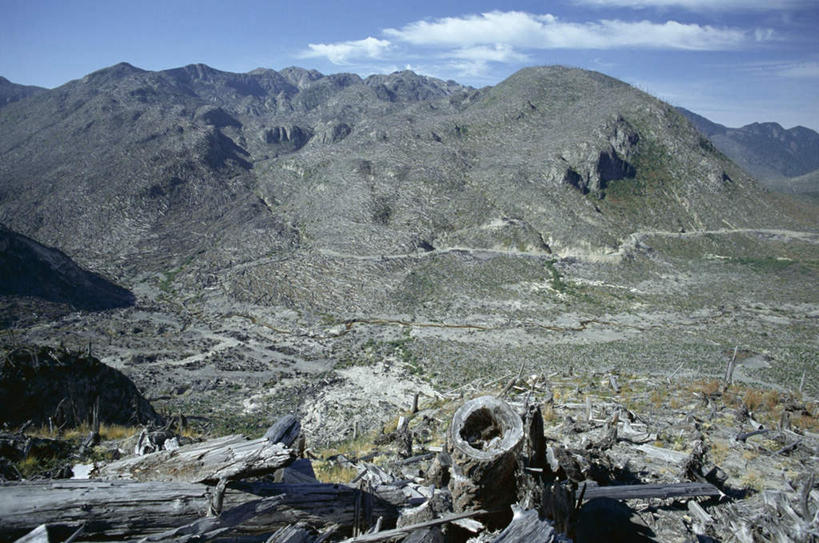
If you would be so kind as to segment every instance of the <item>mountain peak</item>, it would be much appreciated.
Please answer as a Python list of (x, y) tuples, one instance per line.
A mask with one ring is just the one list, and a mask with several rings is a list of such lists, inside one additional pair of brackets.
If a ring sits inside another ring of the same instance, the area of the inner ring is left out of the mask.
[(89, 74), (82, 78), (82, 82), (97, 84), (107, 81), (121, 79), (135, 74), (146, 73), (146, 70), (134, 66), (126, 62), (121, 62), (116, 64), (96, 71)]
[(39, 93), (46, 91), (47, 89), (41, 87), (16, 84), (10, 81), (4, 77), (0, 76), (0, 107), (1, 107)]

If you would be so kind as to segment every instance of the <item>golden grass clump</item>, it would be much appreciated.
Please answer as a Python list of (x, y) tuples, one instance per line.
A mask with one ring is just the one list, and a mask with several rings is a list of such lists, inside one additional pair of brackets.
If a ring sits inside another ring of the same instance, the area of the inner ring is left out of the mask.
[(780, 394), (772, 390), (767, 391), (751, 388), (745, 388), (742, 397), (742, 401), (747, 408), (751, 411), (760, 411), (764, 410), (771, 411), (775, 409), (780, 404)]
[(700, 393), (709, 396), (717, 394), (721, 389), (721, 382), (716, 379), (712, 379), (708, 380), (699, 380), (695, 381), (688, 387), (691, 392), (696, 393)]
[(559, 417), (554, 408), (553, 404), (550, 403), (544, 406), (541, 413), (544, 422), (551, 423), (558, 421)]
[(359, 473), (353, 468), (345, 467), (335, 462), (321, 461), (315, 461), (313, 466), (316, 477), (320, 482), (327, 483), (347, 483), (353, 480)]
[[(60, 434), (56, 428), (50, 429), (44, 425), (38, 428), (28, 430), (27, 433), (33, 436), (54, 439), (64, 439), (69, 440), (85, 438), (91, 431), (91, 425), (86, 422), (78, 426), (64, 429)], [(100, 424), (100, 434), (101, 440), (117, 440), (126, 438), (139, 433), (143, 428), (139, 426), (130, 426), (114, 424)]]

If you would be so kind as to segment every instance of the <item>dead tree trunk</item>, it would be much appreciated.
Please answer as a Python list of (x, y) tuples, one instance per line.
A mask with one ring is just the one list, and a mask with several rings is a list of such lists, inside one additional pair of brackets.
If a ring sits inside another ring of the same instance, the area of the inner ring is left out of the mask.
[(456, 411), (448, 432), (448, 446), (453, 465), (449, 488), (452, 494), (454, 511), (459, 512), (478, 509), (484, 509), (493, 513), (486, 520), (490, 527), (504, 525), (511, 517), (510, 505), (516, 501), (515, 471), (517, 464), (516, 456), (523, 442), (523, 428), (521, 419), (508, 404), (492, 396), (484, 396), (467, 402)]
[[(85, 536), (96, 539), (119, 540), (142, 537), (163, 532), (187, 525), (204, 517), (210, 506), (214, 488), (194, 483), (77, 480), (55, 481), (45, 480), (13, 483), (0, 483), (0, 540), (13, 540), (26, 534), (41, 524), (58, 525), (72, 530), (85, 523)], [(382, 517), (385, 525), (394, 525), (400, 507), (415, 505), (398, 487), (380, 486), (370, 493), (344, 485), (322, 483), (291, 485), (272, 483), (235, 482), (229, 485), (224, 495), (223, 510), (227, 511), (241, 505), (268, 497), (281, 496), (281, 502), (241, 525), (240, 533), (253, 534), (273, 532), (279, 527), (300, 522), (317, 528), (333, 525), (351, 528), (357, 519)], [(366, 504), (368, 510), (361, 512), (361, 503)]]
[(152, 453), (142, 456), (131, 457), (105, 465), (92, 475), (105, 479), (130, 479), (139, 481), (192, 482), (208, 482), (215, 483), (221, 479), (232, 480), (271, 473), (291, 463), (295, 457), (294, 452), (280, 443), (274, 443), (265, 438), (249, 440), (240, 435), (231, 435), (225, 437), (184, 446), (174, 450)]

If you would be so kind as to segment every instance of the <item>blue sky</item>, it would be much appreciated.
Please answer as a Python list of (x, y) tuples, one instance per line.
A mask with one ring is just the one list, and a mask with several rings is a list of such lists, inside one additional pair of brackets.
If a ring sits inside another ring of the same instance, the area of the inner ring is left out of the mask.
[(244, 72), (259, 67), (278, 69), (293, 65), (314, 68), (324, 73), (353, 72), (365, 75), (409, 68), (417, 72), (480, 87), (495, 84), (523, 66), (561, 64), (601, 71), (626, 81), (676, 105), (684, 106), (730, 127), (757, 121), (775, 121), (785, 126), (803, 125), (819, 131), (819, 0), (665, 0), (465, 1), (435, 0), (391, 2), (355, 1), (155, 0), (0, 0), (0, 75), (18, 83), (54, 87), (121, 60), (152, 71), (200, 62), (222, 70)]

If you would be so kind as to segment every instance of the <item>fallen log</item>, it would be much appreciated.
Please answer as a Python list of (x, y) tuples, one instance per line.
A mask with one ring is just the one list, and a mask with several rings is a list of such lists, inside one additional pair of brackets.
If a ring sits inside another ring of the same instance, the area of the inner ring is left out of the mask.
[(448, 451), (452, 459), (452, 474), (449, 486), (452, 495), (453, 509), (458, 512), (480, 509), (502, 512), (493, 515), (494, 519), (487, 519), (491, 527), (505, 525), (511, 517), (510, 505), (516, 501), (517, 488), (515, 478), (515, 470), (517, 466), (517, 454), (521, 448), (524, 436), (522, 420), (507, 403), (492, 396), (483, 396), (464, 403), (455, 413), (448, 431)]
[(387, 525), (394, 525), (399, 513), (399, 508), (417, 505), (412, 499), (406, 497), (405, 493), (397, 486), (387, 485), (377, 486), (370, 492), (346, 485), (326, 483), (298, 484), (287, 484), (239, 481), (230, 484), (228, 489), (249, 493), (257, 497), (264, 497), (282, 495), (285, 499), (281, 506), (273, 512), (259, 516), (247, 525), (249, 531), (256, 531), (257, 527), (302, 523), (314, 527), (327, 527), (335, 524), (344, 527), (350, 527), (358, 522), (368, 527), (374, 525), (379, 517), (383, 517), (383, 522)]
[(265, 438), (250, 440), (240, 435), (232, 435), (207, 441), (183, 446), (176, 449), (156, 452), (141, 456), (130, 457), (105, 465), (92, 472), (92, 477), (104, 479), (127, 479), (139, 481), (184, 482), (204, 482), (215, 483), (221, 479), (232, 480), (268, 474), (288, 465), (295, 459), (295, 452), (280, 443), (274, 443)]
[(229, 531), (236, 526), (262, 514), (272, 511), (281, 505), (284, 500), (284, 496), (275, 496), (247, 502), (222, 513), (218, 516), (202, 518), (191, 523), (162, 533), (145, 537), (138, 543), (163, 542), (185, 543), (192, 540), (197, 541), (209, 541)]
[(712, 484), (692, 482), (690, 483), (649, 484), (606, 486), (596, 486), (586, 487), (583, 497), (586, 501), (596, 498), (609, 498), (622, 500), (656, 498), (664, 499), (673, 498), (687, 498), (703, 496), (722, 496), (720, 490)]
[[(42, 481), (0, 483), (0, 540), (13, 540), (24, 535), (42, 524), (59, 525), (66, 529), (75, 529), (85, 522), (84, 533), (90, 538), (115, 540), (123, 538), (137, 538), (167, 531), (189, 524), (204, 517), (211, 504), (213, 488), (202, 484), (179, 482), (155, 482), (79, 480)], [(266, 497), (281, 496), (281, 503), (242, 524), (239, 531), (248, 534), (269, 533), (278, 527), (302, 522), (308, 526), (325, 527), (335, 524), (348, 527), (353, 526), (357, 519), (373, 525), (379, 516), (386, 525), (394, 524), (400, 507), (416, 505), (397, 486), (382, 486), (370, 493), (343, 485), (320, 483), (292, 485), (262, 482), (233, 482), (227, 486), (223, 499), (223, 511)]]
[(139, 536), (181, 526), (203, 516), (208, 506), (207, 486), (187, 483), (139, 483), (127, 481), (45, 480), (0, 484), (0, 540), (14, 540), (42, 524), (59, 525), (75, 529), (85, 523), (85, 534), (96, 534), (113, 539)]

